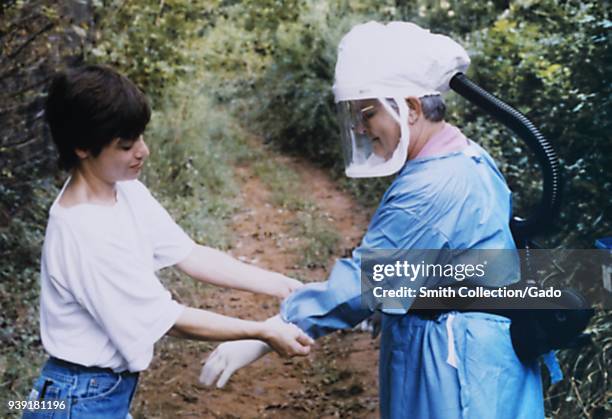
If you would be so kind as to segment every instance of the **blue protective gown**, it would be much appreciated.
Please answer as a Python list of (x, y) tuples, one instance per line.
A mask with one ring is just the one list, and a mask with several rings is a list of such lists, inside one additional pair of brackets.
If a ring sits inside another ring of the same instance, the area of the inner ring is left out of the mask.
[[(511, 207), (511, 194), (501, 174), (488, 154), (477, 144), (471, 142), (464, 150), (439, 156), (418, 158), (408, 162), (386, 192), (359, 247), (354, 250), (352, 257), (338, 260), (326, 282), (309, 284), (289, 297), (282, 303), (281, 314), (284, 320), (296, 324), (311, 336), (317, 338), (335, 330), (353, 327), (373, 313), (361, 305), (360, 263), (363, 252), (370, 249), (515, 249), (509, 226)], [(522, 365), (514, 353), (509, 332), (510, 321), (505, 317), (483, 313), (467, 313), (451, 312), (433, 320), (424, 320), (413, 314), (383, 314), (379, 369), (381, 417), (386, 418), (448, 419), (453, 418), (512, 418), (544, 418), (543, 397), (539, 366), (536, 361), (531, 365)]]

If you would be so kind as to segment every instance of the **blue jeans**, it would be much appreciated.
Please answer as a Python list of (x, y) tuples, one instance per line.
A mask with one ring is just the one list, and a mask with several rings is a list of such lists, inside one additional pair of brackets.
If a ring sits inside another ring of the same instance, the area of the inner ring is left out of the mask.
[(129, 416), (129, 407), (135, 391), (139, 374), (126, 372), (116, 373), (109, 369), (93, 367), (86, 367), (53, 358), (50, 358), (45, 364), (39, 377), (36, 381), (28, 399), (39, 409), (24, 411), (23, 418), (55, 418), (59, 419), (78, 418), (104, 419), (111, 418), (123, 419)]

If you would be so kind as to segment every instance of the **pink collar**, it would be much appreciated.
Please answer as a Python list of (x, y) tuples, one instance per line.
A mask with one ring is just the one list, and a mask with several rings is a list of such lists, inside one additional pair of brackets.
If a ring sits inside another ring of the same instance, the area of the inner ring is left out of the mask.
[(448, 123), (444, 123), (444, 127), (430, 138), (415, 158), (420, 158), (438, 155), (442, 155), (461, 150), (469, 145), (469, 141), (461, 132), (458, 128)]

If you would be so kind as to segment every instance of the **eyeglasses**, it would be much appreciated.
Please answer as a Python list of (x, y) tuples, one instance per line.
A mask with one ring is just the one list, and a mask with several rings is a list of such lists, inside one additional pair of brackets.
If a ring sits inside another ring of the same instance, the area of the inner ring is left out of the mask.
[(372, 118), (375, 114), (377, 109), (376, 105), (372, 104), (359, 108), (351, 106), (352, 110), (353, 118), (352, 116), (353, 123), (352, 128), (355, 130), (361, 131), (361, 128), (368, 128), (369, 126), (368, 120)]

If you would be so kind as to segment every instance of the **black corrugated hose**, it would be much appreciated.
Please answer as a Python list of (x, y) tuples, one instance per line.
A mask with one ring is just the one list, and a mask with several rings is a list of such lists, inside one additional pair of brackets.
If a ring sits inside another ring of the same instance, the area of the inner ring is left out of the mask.
[[(529, 249), (531, 240), (536, 235), (545, 231), (558, 214), (561, 201), (560, 169), (558, 159), (555, 152), (550, 144), (533, 124), (521, 113), (471, 81), (463, 73), (458, 73), (450, 80), (450, 87), (459, 94), (477, 106), (496, 120), (512, 130), (524, 141), (535, 154), (543, 174), (543, 189), (540, 202), (534, 213), (524, 219), (514, 217), (510, 224), (517, 247)], [(562, 306), (539, 309), (506, 310), (505, 315), (512, 319), (510, 331), (513, 346), (518, 357), (525, 362), (531, 362), (540, 355), (554, 349), (579, 347), (590, 343), (590, 335), (582, 333), (595, 312), (580, 294), (573, 290), (562, 290), (565, 301)], [(522, 274), (523, 281), (532, 279), (533, 273), (527, 272), (527, 278)], [(528, 265), (529, 259), (528, 253), (525, 259)]]
[(525, 243), (538, 234), (544, 231), (558, 215), (561, 201), (561, 183), (560, 168), (557, 156), (552, 146), (528, 118), (518, 111), (471, 81), (462, 73), (457, 73), (450, 81), (450, 88), (477, 106), (499, 122), (509, 128), (522, 139), (526, 142), (535, 155), (542, 171), (543, 177), (543, 189), (540, 202), (533, 213), (526, 218), (513, 217), (511, 224), (513, 235), (519, 247), (524, 247)]

